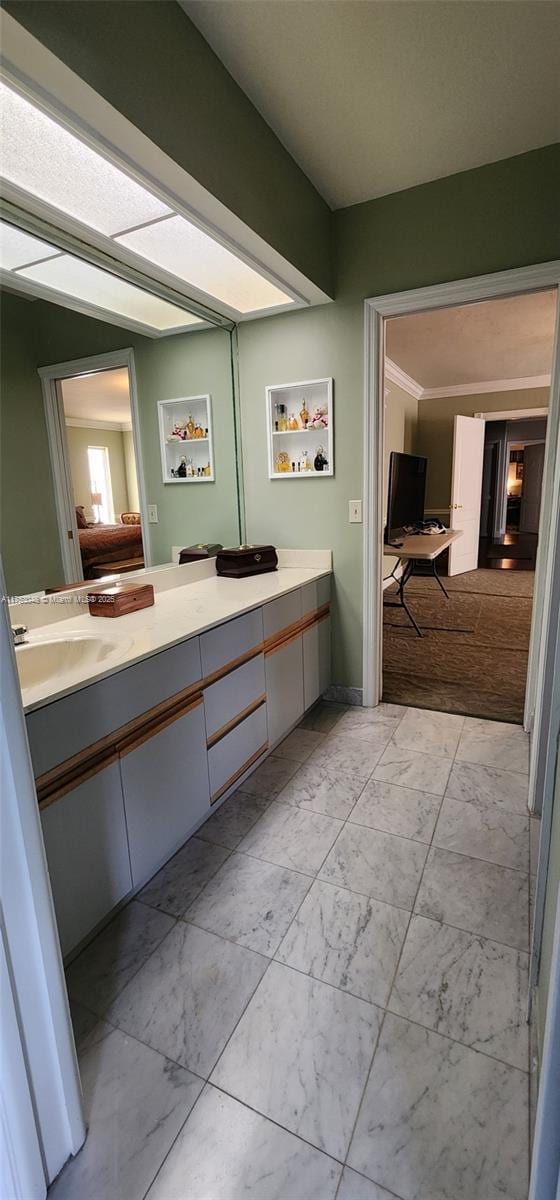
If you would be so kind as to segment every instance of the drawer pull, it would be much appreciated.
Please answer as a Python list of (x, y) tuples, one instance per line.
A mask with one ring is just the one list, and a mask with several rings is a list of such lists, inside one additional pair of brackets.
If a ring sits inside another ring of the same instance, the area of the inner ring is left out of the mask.
[(209, 750), (225, 736), (240, 724), (240, 723), (254, 712), (266, 702), (266, 694), (264, 693), (233, 718), (214, 733), (207, 739), (207, 746)]

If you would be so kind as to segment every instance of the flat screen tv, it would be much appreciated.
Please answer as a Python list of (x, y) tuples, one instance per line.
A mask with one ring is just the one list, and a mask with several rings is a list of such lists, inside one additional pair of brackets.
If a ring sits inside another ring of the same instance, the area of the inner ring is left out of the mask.
[(402, 533), (404, 527), (423, 521), (424, 514), (427, 462), (427, 458), (398, 452), (391, 452), (390, 456), (386, 537), (389, 541)]

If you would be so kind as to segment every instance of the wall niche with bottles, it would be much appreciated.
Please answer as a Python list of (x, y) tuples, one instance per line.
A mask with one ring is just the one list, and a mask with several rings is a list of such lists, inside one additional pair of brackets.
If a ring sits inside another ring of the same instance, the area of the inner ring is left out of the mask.
[(210, 395), (200, 395), (174, 399), (158, 401), (158, 409), (163, 483), (175, 483), (210, 482), (214, 480), (214, 467)]
[(266, 402), (269, 466), (269, 478), (278, 480), (321, 478), (334, 475), (333, 382), (332, 377), (302, 382), (267, 386), (266, 391)]

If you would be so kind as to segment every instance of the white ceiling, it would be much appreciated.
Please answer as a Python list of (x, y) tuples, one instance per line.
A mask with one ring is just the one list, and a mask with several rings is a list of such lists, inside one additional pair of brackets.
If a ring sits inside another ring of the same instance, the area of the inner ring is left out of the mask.
[(83, 421), (105, 422), (120, 424), (130, 428), (131, 424), (131, 410), (129, 392), (128, 372), (126, 368), (119, 368), (63, 380), (61, 386), (65, 416)]
[(557, 291), (547, 291), (398, 317), (388, 321), (386, 329), (386, 353), (388, 358), (423, 389), (468, 386), (482, 382), (523, 379), (548, 375), (551, 369)]
[(560, 138), (560, 5), (546, 0), (370, 0), (180, 0), (178, 1), (288, 150), (332, 207), (343, 207), (553, 143)]

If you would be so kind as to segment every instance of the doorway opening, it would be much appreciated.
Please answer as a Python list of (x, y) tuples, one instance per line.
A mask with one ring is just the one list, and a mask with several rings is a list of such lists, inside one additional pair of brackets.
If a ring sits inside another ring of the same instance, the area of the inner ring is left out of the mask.
[[(62, 558), (64, 567), (64, 586), (137, 570), (148, 564), (146, 511), (140, 451), (133, 356), (130, 350), (40, 369), (42, 383)], [(59, 590), (59, 580), (46, 590)]]
[(59, 384), (64, 412), (68, 461), (78, 532), (79, 551), (84, 579), (98, 579), (110, 573), (122, 573), (144, 567), (143, 536), (138, 487), (138, 477), (132, 431), (132, 421), (128, 369), (121, 367), (65, 378)]
[[(390, 703), (522, 724), (524, 715), (545, 452), (557, 292), (544, 291), (396, 316), (385, 321), (385, 346), (383, 646), (382, 699)], [(503, 414), (506, 390), (511, 412)]]
[(546, 416), (534, 416), (529, 409), (514, 420), (504, 421), (486, 419), (484, 450), (479, 552), (479, 568), (509, 570), (535, 570), (544, 468), (547, 421)]

